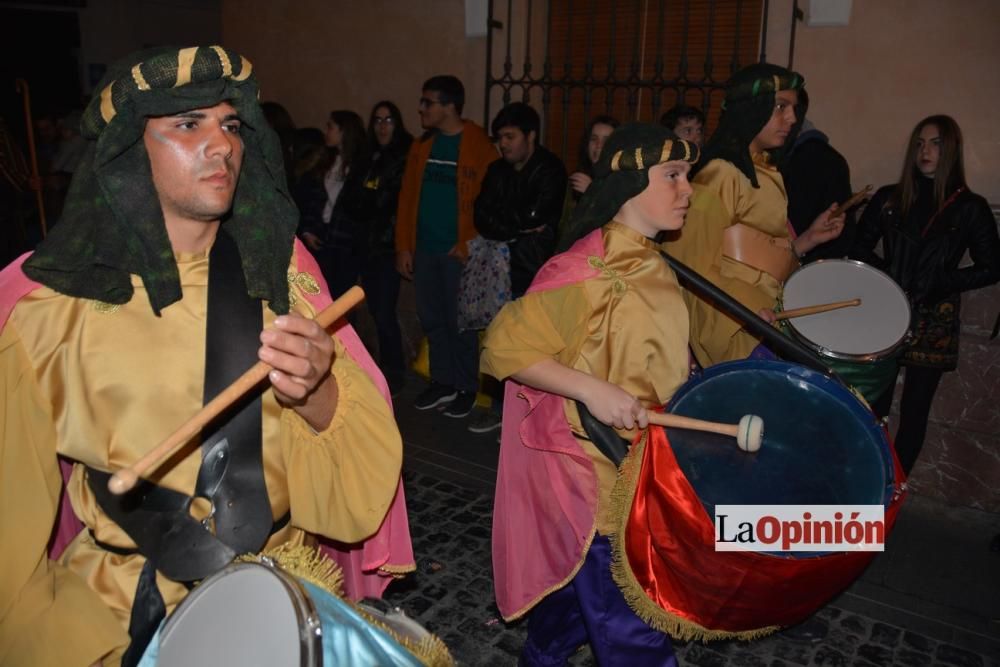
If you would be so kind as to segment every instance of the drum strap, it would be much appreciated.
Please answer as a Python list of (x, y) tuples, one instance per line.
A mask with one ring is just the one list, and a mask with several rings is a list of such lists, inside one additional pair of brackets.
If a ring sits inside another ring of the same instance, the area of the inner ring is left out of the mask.
[(773, 236), (741, 223), (737, 223), (727, 228), (723, 234), (722, 255), (768, 274), (783, 283), (800, 264), (789, 238)]
[(582, 402), (577, 400), (576, 404), (582, 427), (586, 433), (588, 438), (600, 452), (606, 456), (616, 467), (620, 465), (629, 452), (629, 442), (621, 438), (613, 428), (605, 424), (592, 415)]
[[(196, 520), (188, 511), (194, 498), (144, 480), (126, 495), (115, 496), (106, 487), (110, 474), (87, 467), (87, 482), (103, 511), (127, 533), (147, 560), (138, 582), (129, 631), (132, 641), (125, 664), (136, 664), (166, 610), (154, 580), (157, 570), (172, 580), (184, 582), (199, 580), (223, 568), (239, 554), (258, 552), (265, 544), (273, 523), (263, 474), (260, 391), (251, 393), (227, 412), (226, 422), (210, 424), (202, 434), (202, 460), (194, 495), (211, 501), (211, 514), (203, 521)], [(209, 256), (204, 399), (205, 404), (257, 361), (262, 315), (261, 302), (248, 296), (240, 258), (236, 244), (221, 227)]]

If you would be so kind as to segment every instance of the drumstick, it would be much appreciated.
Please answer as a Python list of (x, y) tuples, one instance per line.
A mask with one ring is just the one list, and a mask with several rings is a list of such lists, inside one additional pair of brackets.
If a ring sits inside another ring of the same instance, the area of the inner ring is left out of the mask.
[(862, 190), (855, 193), (847, 200), (835, 208), (830, 214), (828, 220), (839, 216), (868, 197), (873, 188), (873, 186), (869, 184)]
[(717, 433), (735, 438), (740, 449), (747, 452), (757, 452), (761, 447), (763, 435), (763, 421), (758, 415), (744, 415), (737, 424), (732, 424), (713, 422), (667, 413), (661, 413), (649, 411), (648, 418), (650, 423), (666, 427), (679, 428)]
[(841, 301), (802, 307), (779, 312), (775, 314), (775, 320), (782, 320), (826, 312), (838, 309), (849, 307), (860, 306), (862, 301), (859, 297), (851, 300)]
[[(266, 377), (272, 368), (261, 360), (250, 368), (157, 446), (131, 465), (115, 472), (108, 481), (108, 489), (118, 496), (133, 488), (138, 481), (139, 477), (152, 470), (173, 454), (178, 447), (187, 442), (223, 411)], [(325, 329), (364, 299), (364, 292), (360, 287), (354, 286), (315, 317), (315, 321)]]

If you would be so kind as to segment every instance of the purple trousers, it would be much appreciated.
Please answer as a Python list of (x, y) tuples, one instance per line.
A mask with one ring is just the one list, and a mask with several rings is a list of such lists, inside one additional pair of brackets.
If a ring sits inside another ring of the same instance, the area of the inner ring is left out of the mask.
[(669, 636), (646, 625), (629, 607), (611, 574), (611, 549), (608, 537), (596, 535), (583, 565), (576, 575), (566, 586), (551, 593), (537, 605), (528, 618), (528, 635), (519, 664), (529, 666), (562, 666), (583, 643), (589, 642), (597, 663), (603, 667), (615, 666), (642, 667), (648, 666), (677, 667)]

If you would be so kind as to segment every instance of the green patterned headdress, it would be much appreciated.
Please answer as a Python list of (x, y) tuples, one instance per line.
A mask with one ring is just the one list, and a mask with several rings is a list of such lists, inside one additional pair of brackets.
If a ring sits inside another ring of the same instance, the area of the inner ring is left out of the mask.
[(233, 106), (241, 121), (244, 157), (232, 208), (221, 224), (238, 244), (249, 295), (268, 301), (273, 312), (284, 313), (289, 309), (287, 275), (298, 214), (287, 188), (278, 136), (268, 126), (258, 103), (258, 88), (249, 60), (220, 46), (152, 50), (135, 54), (111, 67), (87, 108), (81, 123), (81, 134), (91, 142), (71, 184), (64, 210), (58, 224), (23, 267), (27, 276), (63, 294), (118, 304), (129, 302), (133, 293), (130, 274), (140, 275), (155, 313), (182, 298), (178, 270), (162, 215), (143, 138), (146, 118), (170, 115), (227, 102)]
[[(776, 92), (783, 90), (801, 90), (804, 86), (804, 78), (797, 73), (776, 65), (760, 63), (746, 67), (735, 74), (727, 83), (722, 115), (718, 126), (705, 147), (701, 167), (716, 158), (729, 161), (748, 177), (754, 188), (759, 187), (750, 152), (750, 143), (765, 126), (773, 114)], [(789, 135), (783, 148), (768, 151), (772, 163), (776, 164), (782, 152), (793, 143), (794, 137)]]
[(680, 139), (671, 131), (659, 125), (636, 123), (630, 123), (617, 128), (608, 139), (593, 170), (593, 181), (575, 208), (571, 224), (564, 238), (559, 241), (560, 252), (566, 250), (577, 240), (610, 221), (627, 201), (641, 193), (649, 184), (648, 169), (658, 164), (678, 160), (694, 163), (699, 160), (700, 151), (696, 144)]

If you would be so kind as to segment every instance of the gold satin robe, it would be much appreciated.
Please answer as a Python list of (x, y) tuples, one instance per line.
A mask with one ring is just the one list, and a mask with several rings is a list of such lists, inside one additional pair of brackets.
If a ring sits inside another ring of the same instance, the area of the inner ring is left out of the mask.
[[(755, 154), (753, 163), (760, 188), (754, 189), (748, 178), (731, 163), (721, 159), (712, 160), (694, 177), (694, 193), (684, 227), (672, 235), (664, 245), (666, 251), (707, 278), (755, 313), (761, 308), (774, 309), (781, 285), (775, 278), (764, 272), (721, 255), (723, 234), (730, 225), (741, 223), (776, 237), (789, 238), (787, 219), (787, 197), (782, 178), (776, 167), (770, 165), (764, 154)], [(694, 294), (684, 291), (691, 319), (691, 348), (699, 363), (706, 367), (720, 362), (746, 358), (761, 341), (742, 330), (743, 326)]]
[[(481, 361), (482, 371), (502, 380), (549, 357), (569, 367), (618, 385), (638, 398), (648, 408), (666, 403), (688, 376), (688, 315), (675, 274), (658, 253), (657, 244), (629, 228), (613, 221), (603, 227), (604, 269), (594, 278), (555, 289), (530, 293), (504, 307), (487, 330)], [(577, 440), (592, 461), (597, 474), (599, 493), (596, 530), (608, 535), (614, 526), (610, 513), (610, 496), (618, 470), (586, 437)], [(584, 435), (574, 401), (567, 399), (563, 402), (567, 419), (573, 434)], [(621, 431), (630, 440), (636, 432)]]
[[(115, 555), (95, 546), (90, 530), (99, 541), (129, 549), (135, 545), (98, 507), (78, 464), (67, 487), (75, 512), (85, 527), (57, 563), (47, 559), (46, 548), (58, 505), (61, 482), (56, 453), (100, 470), (115, 470), (136, 460), (202, 407), (208, 265), (207, 253), (177, 255), (184, 298), (154, 316), (140, 279), (133, 275), (134, 297), (119, 307), (63, 296), (43, 286), (20, 300), (0, 336), (0, 366), (4, 386), (0, 467), (0, 506), (3, 512), (0, 542), (4, 565), (0, 574), (0, 665), (88, 665), (112, 650), (104, 665), (115, 664), (126, 645), (130, 605), (144, 557)], [(269, 389), (263, 394), (263, 470), (274, 519), (291, 511), (290, 523), (270, 538), (268, 546), (303, 543), (314, 532), (350, 544), (375, 534), (393, 499), (401, 470), (401, 440), (391, 410), (368, 375), (347, 356), (338, 341), (332, 370), (340, 396), (330, 427), (317, 435), (294, 411), (280, 407)], [(201, 459), (197, 453), (156, 472), (157, 484), (191, 495)], [(157, 576), (169, 613), (186, 592), (184, 586)], [(311, 317), (315, 312), (295, 285), (293, 311)], [(276, 316), (264, 306), (264, 324), (269, 327)]]

